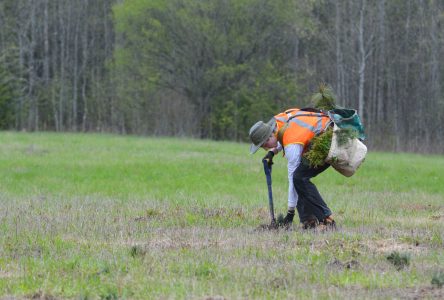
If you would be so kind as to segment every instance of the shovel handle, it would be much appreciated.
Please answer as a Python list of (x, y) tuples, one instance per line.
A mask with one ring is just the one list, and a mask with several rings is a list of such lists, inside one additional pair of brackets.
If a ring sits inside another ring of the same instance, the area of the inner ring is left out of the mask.
[(271, 224), (275, 224), (276, 222), (276, 220), (274, 214), (274, 207), (273, 202), (272, 187), (271, 170), (271, 166), (268, 165), (268, 161), (265, 159), (262, 160), (262, 161), (264, 169), (264, 172), (266, 176), (267, 185), (268, 189), (269, 209), (271, 221)]

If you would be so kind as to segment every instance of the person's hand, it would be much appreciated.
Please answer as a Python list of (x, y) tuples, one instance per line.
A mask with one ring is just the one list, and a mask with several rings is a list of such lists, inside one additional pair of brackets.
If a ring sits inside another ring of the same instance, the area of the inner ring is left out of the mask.
[(264, 158), (262, 159), (267, 161), (268, 167), (271, 167), (273, 164), (273, 159), (274, 155), (275, 155), (273, 151), (268, 151), (268, 152)]
[(290, 209), (287, 213), (287, 214), (283, 220), (283, 225), (291, 225), (293, 221), (293, 219), (295, 215), (295, 211), (292, 210), (291, 212)]

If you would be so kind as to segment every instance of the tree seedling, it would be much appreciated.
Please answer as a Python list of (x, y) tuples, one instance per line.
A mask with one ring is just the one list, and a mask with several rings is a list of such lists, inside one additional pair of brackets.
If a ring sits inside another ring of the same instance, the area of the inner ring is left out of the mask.
[(439, 288), (442, 288), (444, 285), (444, 271), (441, 271), (435, 274), (434, 275), (432, 279), (431, 284)]
[(394, 252), (392, 252), (388, 257), (387, 255), (387, 260), (393, 264), (396, 268), (398, 271), (402, 269), (410, 264), (410, 257), (408, 254), (400, 253), (396, 251)]

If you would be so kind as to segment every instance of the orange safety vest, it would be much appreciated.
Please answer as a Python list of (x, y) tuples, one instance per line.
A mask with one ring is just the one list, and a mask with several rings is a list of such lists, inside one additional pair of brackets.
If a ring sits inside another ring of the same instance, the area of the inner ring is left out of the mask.
[(316, 112), (304, 111), (297, 108), (293, 108), (274, 116), (277, 124), (277, 131), (276, 135), (278, 140), (281, 144), (284, 147), (290, 144), (302, 144), (305, 148), (314, 136), (321, 133), (330, 125), (331, 121), (329, 117), (325, 114), (320, 112)]

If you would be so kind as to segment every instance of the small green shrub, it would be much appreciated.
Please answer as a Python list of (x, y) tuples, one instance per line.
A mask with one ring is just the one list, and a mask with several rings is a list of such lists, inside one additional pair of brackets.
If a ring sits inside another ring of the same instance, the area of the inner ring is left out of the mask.
[(404, 253), (400, 253), (396, 251), (394, 252), (392, 252), (388, 257), (387, 255), (387, 260), (393, 264), (397, 269), (398, 270), (400, 270), (407, 266), (409, 266), (410, 262), (410, 255)]
[(117, 291), (116, 288), (113, 288), (109, 287), (100, 295), (100, 299), (107, 300), (115, 300), (119, 299), (119, 296)]
[(204, 261), (194, 267), (194, 272), (193, 270), (194, 275), (200, 278), (213, 278), (217, 275), (218, 267), (213, 263), (209, 261)]
[(442, 288), (444, 285), (444, 271), (439, 271), (441, 272), (436, 273), (432, 278), (431, 284), (439, 288)]
[(141, 246), (137, 245), (133, 245), (130, 249), (130, 253), (131, 257), (135, 258), (137, 257), (141, 257), (145, 255), (146, 253), (144, 249)]

